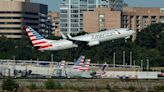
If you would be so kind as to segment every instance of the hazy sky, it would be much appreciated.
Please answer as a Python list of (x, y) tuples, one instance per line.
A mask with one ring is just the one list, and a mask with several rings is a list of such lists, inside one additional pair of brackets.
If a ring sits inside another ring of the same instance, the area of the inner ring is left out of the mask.
[[(131, 7), (160, 7), (164, 8), (164, 0), (123, 0), (127, 3), (129, 3), (127, 4)], [(60, 0), (32, 0), (33, 2), (37, 2), (45, 4), (47, 4), (49, 8), (49, 10), (54, 11), (58, 11), (59, 9)]]

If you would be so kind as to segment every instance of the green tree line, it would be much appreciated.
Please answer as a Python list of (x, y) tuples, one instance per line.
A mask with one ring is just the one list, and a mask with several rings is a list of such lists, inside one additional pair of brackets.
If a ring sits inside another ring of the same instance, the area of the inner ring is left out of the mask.
[[(54, 57), (54, 61), (60, 62), (59, 61), (63, 59), (64, 59), (68, 61), (72, 61), (73, 63), (73, 60), (78, 58), (81, 54), (86, 56), (86, 58), (91, 58), (91, 62), (96, 63), (102, 63), (106, 62), (110, 64), (113, 62), (113, 54), (115, 51), (116, 55), (116, 63), (118, 64), (122, 64), (123, 51), (127, 52), (126, 53), (126, 62), (128, 65), (130, 60), (129, 53), (132, 52), (133, 54), (133, 61), (134, 59), (139, 66), (141, 60), (147, 61), (145, 60), (149, 59), (151, 67), (152, 66), (163, 66), (164, 64), (164, 24), (153, 24), (144, 29), (140, 32), (137, 32), (137, 38), (135, 42), (132, 42), (129, 38), (126, 42), (125, 39), (120, 39), (112, 41), (104, 42), (97, 46), (91, 47), (93, 48), (88, 49), (82, 46), (82, 44), (77, 48), (59, 51), (46, 51), (42, 52), (38, 51), (32, 47), (32, 45), (29, 39), (25, 37), (21, 39), (17, 40), (9, 39), (2, 37), (0, 39), (0, 58), (3, 59), (13, 59), (14, 56), (16, 59), (27, 60), (32, 60), (30, 59), (37, 60), (51, 60), (51, 55), (52, 53)], [(146, 64), (146, 62), (143, 63)]]

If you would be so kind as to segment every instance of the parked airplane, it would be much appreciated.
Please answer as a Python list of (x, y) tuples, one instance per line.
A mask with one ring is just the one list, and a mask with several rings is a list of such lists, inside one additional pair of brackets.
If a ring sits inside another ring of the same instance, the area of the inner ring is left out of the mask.
[[(71, 77), (74, 78), (90, 78), (93, 76), (90, 75), (90, 71), (87, 70), (90, 70), (90, 61), (92, 60), (89, 59), (85, 59), (85, 57), (86, 56), (80, 56), (76, 62), (73, 67), (69, 68), (66, 69), (66, 70), (69, 74), (68, 75), (71, 79)], [(84, 62), (84, 58), (85, 60)]]
[[(92, 60), (88, 59), (85, 59), (85, 56), (80, 56), (76, 62), (75, 63), (73, 67), (74, 70), (89, 70), (90, 65), (90, 61)], [(84, 63), (84, 61), (85, 61), (85, 62)]]
[(66, 61), (63, 60), (63, 61), (57, 63), (56, 68), (57, 69), (64, 69), (66, 64)]
[(91, 60), (90, 59), (86, 59), (83, 65), (79, 67), (79, 70), (84, 71), (90, 70), (90, 64)]
[(58, 40), (49, 40), (44, 38), (38, 33), (33, 29), (32, 28), (28, 26), (29, 27), (25, 27), (25, 29), (33, 45), (33, 47), (41, 51), (48, 50), (55, 50), (53, 51), (58, 50), (69, 49), (70, 48), (79, 47), (71, 41), (69, 40), (64, 39)]
[(55, 70), (56, 76), (60, 77), (58, 76), (63, 77), (67, 75), (65, 70), (66, 66), (65, 68), (66, 64), (66, 61), (62, 60), (62, 61), (57, 63)]
[[(126, 29), (124, 28), (120, 28), (122, 29), (114, 29), (100, 32), (88, 34), (79, 36), (73, 37), (72, 36), (68, 34), (67, 37), (68, 35), (69, 40), (73, 41), (75, 43), (80, 41), (84, 43), (88, 43), (87, 44), (89, 47), (97, 45), (99, 45), (101, 41), (102, 42), (116, 39), (124, 38), (126, 38), (124, 39), (131, 38), (129, 37), (135, 33), (135, 31)], [(62, 37), (65, 38), (65, 36)]]
[(85, 56), (80, 56), (76, 62), (75, 63), (73, 67), (73, 69), (80, 69), (78, 68), (84, 64), (84, 62)]

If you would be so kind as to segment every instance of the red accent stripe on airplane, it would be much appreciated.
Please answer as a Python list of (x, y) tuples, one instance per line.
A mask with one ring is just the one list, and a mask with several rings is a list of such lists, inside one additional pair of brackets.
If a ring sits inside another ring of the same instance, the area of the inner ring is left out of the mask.
[(80, 70), (89, 70), (89, 68), (80, 68)]
[(52, 47), (52, 45), (50, 43), (49, 45), (41, 46), (40, 49), (49, 48), (47, 47)]
[(27, 33), (30, 33), (32, 31), (28, 31), (27, 29)]
[(29, 37), (34, 37), (36, 35), (29, 35)]
[(36, 39), (31, 39), (31, 41), (36, 41), (38, 39), (34, 38)]
[(33, 44), (36, 45), (46, 43), (45, 41), (40, 41), (42, 42), (37, 42)]

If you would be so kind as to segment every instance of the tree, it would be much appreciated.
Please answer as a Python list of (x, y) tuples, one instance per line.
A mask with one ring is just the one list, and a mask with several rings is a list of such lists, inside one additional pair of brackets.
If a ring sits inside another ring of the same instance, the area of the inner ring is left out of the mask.
[(11, 77), (7, 77), (9, 78), (3, 80), (2, 85), (2, 89), (5, 90), (12, 91), (17, 90), (18, 86), (19, 87), (18, 83), (16, 83)]

